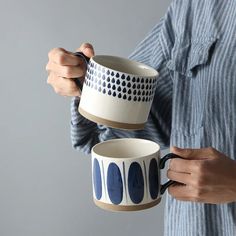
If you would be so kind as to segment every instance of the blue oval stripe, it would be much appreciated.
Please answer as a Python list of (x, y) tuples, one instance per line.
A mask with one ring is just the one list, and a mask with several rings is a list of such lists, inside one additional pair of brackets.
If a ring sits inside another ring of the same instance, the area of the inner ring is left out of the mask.
[(123, 197), (123, 183), (121, 173), (119, 167), (114, 163), (110, 163), (108, 167), (107, 176), (107, 189), (109, 197), (112, 203), (117, 205), (118, 204), (122, 201)]
[(150, 162), (149, 169), (149, 191), (152, 199), (156, 199), (158, 195), (159, 189), (159, 183), (158, 168), (156, 159), (153, 158)]
[(140, 203), (143, 199), (144, 195), (144, 180), (142, 170), (139, 164), (140, 163), (135, 162), (131, 164), (128, 173), (128, 184), (129, 194), (132, 201), (136, 204)]
[(101, 172), (99, 163), (97, 159), (95, 157), (93, 165), (93, 182), (95, 194), (97, 199), (100, 200), (102, 195), (102, 185)]

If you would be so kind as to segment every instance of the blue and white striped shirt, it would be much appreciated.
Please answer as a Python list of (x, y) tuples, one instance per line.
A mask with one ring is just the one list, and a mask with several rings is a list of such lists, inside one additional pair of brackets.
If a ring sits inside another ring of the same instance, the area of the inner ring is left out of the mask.
[[(150, 139), (160, 144), (163, 149), (172, 145), (184, 148), (194, 148), (213, 147), (231, 158), (236, 159), (236, 25), (236, 0), (173, 0), (166, 14), (137, 47), (130, 58), (147, 64), (157, 69), (160, 74), (154, 99), (149, 118), (144, 130), (136, 131), (124, 131), (110, 128), (96, 124), (85, 119), (78, 112), (79, 98), (73, 98), (71, 109), (72, 116), (71, 127), (71, 136), (73, 147), (88, 154), (94, 144), (109, 139), (123, 137), (134, 137)], [(209, 204), (178, 201), (167, 194), (165, 225), (165, 236), (236, 236), (236, 203), (224, 204)]]

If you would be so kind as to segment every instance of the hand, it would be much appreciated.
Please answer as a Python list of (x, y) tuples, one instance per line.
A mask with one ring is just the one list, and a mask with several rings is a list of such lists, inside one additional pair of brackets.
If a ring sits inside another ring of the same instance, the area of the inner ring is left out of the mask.
[(223, 203), (228, 203), (236, 201), (236, 161), (229, 158), (215, 149), (214, 148), (190, 149), (182, 149), (174, 147), (170, 149), (172, 152), (184, 158), (184, 159), (177, 158), (171, 160), (167, 174), (167, 177), (172, 180), (179, 182), (170, 186), (168, 189), (169, 194), (178, 200), (200, 202), (216, 204)]
[[(80, 96), (81, 91), (77, 86), (74, 79), (80, 77), (82, 83), (83, 82), (86, 70), (86, 66), (83, 60), (72, 53), (62, 48), (54, 48), (48, 53), (49, 60), (47, 64), (46, 69), (49, 75), (48, 76), (47, 83), (51, 85), (56, 93), (65, 96)], [(94, 51), (93, 46), (87, 43), (83, 43), (77, 51), (83, 52), (86, 56), (90, 58), (94, 55)]]

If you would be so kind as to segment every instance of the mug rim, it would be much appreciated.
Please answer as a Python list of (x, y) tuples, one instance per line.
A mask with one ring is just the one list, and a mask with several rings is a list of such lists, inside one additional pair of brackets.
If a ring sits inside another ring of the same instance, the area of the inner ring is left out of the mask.
[[(153, 141), (145, 139), (135, 138), (117, 138), (109, 140), (108, 140), (98, 143), (92, 147), (91, 153), (93, 157), (94, 153), (97, 157), (108, 159), (119, 160), (132, 160), (136, 159), (143, 158), (150, 156), (156, 153), (160, 152), (160, 145), (157, 143)], [(149, 151), (151, 152), (144, 154), (146, 155), (138, 155), (130, 157), (115, 157), (108, 155), (105, 154), (103, 155), (96, 150), (97, 149), (102, 146), (110, 143), (121, 142), (125, 142), (123, 141), (134, 142), (139, 143), (135, 145), (140, 145), (143, 143), (148, 143), (153, 145), (156, 150), (154, 151)]]
[[(103, 55), (96, 55), (90, 58), (92, 59), (89, 60), (92, 60), (99, 65), (105, 68), (107, 68), (113, 71), (126, 74), (129, 75), (137, 77), (138, 76), (146, 77), (151, 78), (156, 78), (159, 76), (159, 72), (155, 69), (152, 67), (141, 62), (140, 62), (130, 59), (122, 57), (110, 55), (105, 55), (105, 54)], [(115, 69), (109, 66), (105, 65), (98, 61), (96, 60), (101, 58), (112, 59), (116, 59), (121, 60), (124, 62), (130, 63), (135, 65), (136, 66), (143, 66), (141, 67), (148, 69), (150, 72), (151, 70), (152, 75), (139, 74), (126, 72), (124, 71)]]

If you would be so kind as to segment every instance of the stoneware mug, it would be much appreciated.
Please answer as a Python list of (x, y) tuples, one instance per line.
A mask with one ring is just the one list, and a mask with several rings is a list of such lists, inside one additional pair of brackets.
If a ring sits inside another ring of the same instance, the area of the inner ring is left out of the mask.
[(113, 56), (103, 55), (97, 55), (89, 59), (83, 54), (79, 52), (74, 54), (83, 58), (87, 64), (87, 69), (83, 86), (83, 90), (78, 80), (78, 84), (82, 91), (79, 109), (80, 114), (86, 118), (97, 123), (116, 128), (134, 130), (143, 128), (147, 120), (149, 114), (155, 91), (158, 72), (154, 69), (144, 64), (127, 59)]
[(126, 138), (122, 139), (115, 139), (103, 142), (96, 145), (92, 148), (92, 172), (93, 198), (96, 205), (106, 210), (119, 211), (134, 211), (146, 209), (157, 205), (161, 200), (161, 196), (170, 185), (174, 183), (174, 181), (169, 181), (163, 185), (161, 183), (161, 178), (160, 169), (163, 169), (166, 161), (172, 158), (182, 158), (172, 153), (170, 153), (161, 159), (160, 158), (160, 146), (156, 143), (148, 140), (131, 138)]

